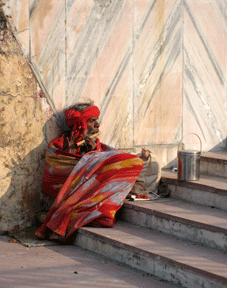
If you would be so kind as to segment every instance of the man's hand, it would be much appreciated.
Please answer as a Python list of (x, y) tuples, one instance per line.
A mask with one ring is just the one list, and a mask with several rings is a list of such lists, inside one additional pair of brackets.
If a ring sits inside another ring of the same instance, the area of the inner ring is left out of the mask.
[(72, 138), (66, 137), (67, 142), (68, 146), (68, 152), (72, 153), (76, 153), (77, 151), (77, 146), (75, 144), (74, 140)]
[(85, 136), (84, 139), (86, 143), (89, 148), (90, 151), (94, 151), (96, 149), (97, 145), (93, 139), (87, 136)]

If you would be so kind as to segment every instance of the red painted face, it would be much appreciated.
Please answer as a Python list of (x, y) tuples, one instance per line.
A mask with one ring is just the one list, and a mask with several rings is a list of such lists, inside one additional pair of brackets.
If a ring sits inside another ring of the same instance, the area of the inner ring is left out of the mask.
[(94, 117), (90, 118), (87, 122), (87, 127), (88, 133), (86, 134), (94, 134), (98, 132), (99, 130), (99, 125), (100, 127), (98, 120), (99, 117)]

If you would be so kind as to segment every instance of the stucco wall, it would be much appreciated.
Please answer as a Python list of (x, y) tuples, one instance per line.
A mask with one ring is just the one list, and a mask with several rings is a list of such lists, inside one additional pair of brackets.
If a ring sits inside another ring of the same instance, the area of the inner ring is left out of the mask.
[(0, 231), (14, 230), (21, 229), (30, 225), (39, 206), (39, 202), (41, 189), (41, 179), (44, 167), (46, 144), (57, 132), (55, 121), (51, 109), (43, 95), (26, 59), (20, 47), (12, 34), (7, 27), (4, 16), (0, 10), (1, 35), (0, 42), (0, 125), (1, 129), (0, 146)]
[[(171, 166), (176, 162), (178, 145), (183, 136), (191, 132), (195, 133), (201, 138), (203, 151), (214, 149), (226, 149), (227, 119), (227, 91), (226, 87), (227, 71), (227, 22), (226, 17), (227, 1), (220, 0), (88, 0), (0, 0), (3, 9), (14, 36), (4, 28), (1, 20), (0, 83), (1, 103), (0, 112), (2, 131), (0, 162), (1, 180), (1, 228), (28, 225), (37, 207), (35, 203), (39, 197), (44, 158), (45, 145), (56, 133), (56, 125), (52, 113), (57, 117), (62, 109), (86, 97), (93, 99), (101, 110), (101, 141), (115, 147), (129, 151), (139, 151), (145, 145), (159, 157), (161, 166)], [(194, 138), (187, 140), (199, 150), (198, 139)], [(39, 93), (42, 88), (43, 94)]]
[[(139, 149), (144, 144), (159, 154), (163, 166), (176, 159), (177, 146), (182, 137), (189, 132), (197, 133), (203, 142), (203, 150), (209, 150), (216, 147), (225, 149), (227, 110), (226, 84), (227, 74), (227, 22), (226, 17), (227, 1), (223, 0), (79, 0), (2, 0), (4, 12), (8, 16), (16, 36), (39, 81), (52, 108), (56, 112), (84, 97), (91, 97), (101, 109), (102, 129), (101, 140), (110, 145), (124, 149)], [(194, 137), (192, 141), (198, 146), (198, 140)]]

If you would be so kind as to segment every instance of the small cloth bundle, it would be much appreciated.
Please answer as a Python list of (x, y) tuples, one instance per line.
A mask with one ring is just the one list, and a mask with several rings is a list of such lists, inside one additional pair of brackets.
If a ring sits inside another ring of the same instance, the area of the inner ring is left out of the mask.
[(141, 153), (137, 154), (144, 163), (144, 166), (142, 170), (133, 187), (128, 196), (129, 199), (134, 200), (154, 200), (159, 198), (158, 192), (158, 188), (159, 182), (161, 178), (161, 169), (157, 156), (147, 149), (148, 148), (143, 147)]

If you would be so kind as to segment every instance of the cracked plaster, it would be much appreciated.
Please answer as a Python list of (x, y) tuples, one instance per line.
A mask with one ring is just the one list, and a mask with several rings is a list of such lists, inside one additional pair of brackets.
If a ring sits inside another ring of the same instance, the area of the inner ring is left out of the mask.
[[(55, 118), (30, 68), (28, 61), (24, 56), (15, 38), (6, 25), (1, 25), (0, 52), (0, 125), (1, 129), (0, 146), (0, 228), (0, 232), (13, 231), (18, 231), (31, 225), (34, 219), (36, 213), (39, 209), (39, 205), (41, 190), (41, 183), (42, 175), (44, 170), (46, 146), (49, 141), (58, 134)], [(6, 21), (1, 13), (1, 21)]]

